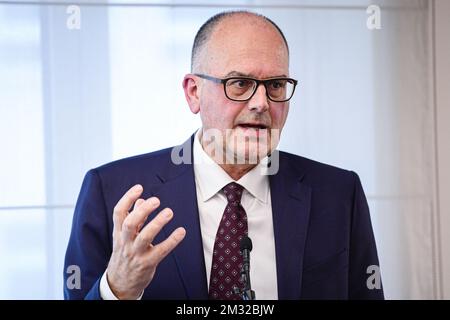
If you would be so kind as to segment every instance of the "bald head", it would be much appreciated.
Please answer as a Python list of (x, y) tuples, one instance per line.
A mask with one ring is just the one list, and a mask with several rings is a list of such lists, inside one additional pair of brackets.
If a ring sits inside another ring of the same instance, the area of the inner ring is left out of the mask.
[[(208, 56), (214, 54), (214, 50), (207, 50), (212, 46), (217, 47), (217, 43), (225, 41), (233, 41), (237, 42), (242, 41), (258, 42), (258, 38), (261, 34), (260, 30), (264, 30), (266, 34), (272, 33), (272, 38), (278, 38), (274, 41), (282, 44), (283, 48), (286, 52), (286, 56), (288, 56), (289, 50), (287, 42), (280, 28), (270, 19), (262, 15), (246, 11), (230, 11), (217, 14), (206, 21), (201, 27), (197, 33), (193, 44), (191, 60), (191, 72), (204, 72), (206, 65), (209, 60)], [(253, 29), (252, 39), (243, 39), (238, 28), (244, 28), (248, 30)]]

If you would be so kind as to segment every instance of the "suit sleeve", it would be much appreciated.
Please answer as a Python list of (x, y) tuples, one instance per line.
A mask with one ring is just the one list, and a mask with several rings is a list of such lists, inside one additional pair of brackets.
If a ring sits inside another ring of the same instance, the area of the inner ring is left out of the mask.
[(381, 283), (381, 277), (379, 271), (379, 263), (374, 235), (371, 222), (368, 204), (359, 178), (357, 174), (353, 172), (354, 178), (354, 184), (353, 205), (351, 221), (349, 276), (349, 299), (384, 299), (383, 289)]
[[(106, 269), (112, 251), (110, 237), (112, 232), (104, 199), (100, 177), (97, 171), (94, 169), (86, 173), (76, 205), (73, 219), (71, 232), (65, 257), (64, 270), (64, 295), (65, 299), (101, 299), (99, 287), (101, 278)], [(79, 270), (79, 279), (74, 278), (78, 274), (66, 272), (69, 270)]]

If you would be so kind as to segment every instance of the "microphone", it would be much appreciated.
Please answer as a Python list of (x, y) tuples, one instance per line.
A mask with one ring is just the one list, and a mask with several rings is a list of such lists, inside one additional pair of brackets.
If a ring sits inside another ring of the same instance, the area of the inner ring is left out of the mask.
[(241, 240), (240, 245), (240, 251), (242, 252), (243, 260), (243, 264), (241, 274), (244, 284), (244, 288), (241, 293), (243, 300), (255, 300), (255, 292), (251, 289), (250, 274), (250, 253), (252, 249), (252, 241), (248, 236), (244, 236)]
[(252, 243), (251, 239), (247, 236), (245, 236), (241, 239), (240, 246), (240, 251), (242, 252), (243, 260), (243, 269), (245, 272), (249, 272), (250, 268), (250, 253), (252, 249)]

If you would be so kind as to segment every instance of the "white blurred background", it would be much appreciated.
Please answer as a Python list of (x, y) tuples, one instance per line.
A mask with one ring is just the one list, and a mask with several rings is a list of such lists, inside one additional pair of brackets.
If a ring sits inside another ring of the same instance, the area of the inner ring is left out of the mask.
[[(190, 70), (190, 52), (196, 30), (211, 16), (223, 10), (249, 9), (266, 15), (277, 23), (285, 33), (291, 52), (291, 75), (299, 81), (281, 143), (280, 149), (358, 172), (368, 197), (378, 249), (386, 298), (392, 299), (450, 299), (450, 62), (450, 0), (411, 0), (369, 1), (364, 0), (156, 1), (78, 1), (80, 12), (80, 29), (67, 28), (69, 1), (49, 1), (0, 1), (0, 299), (62, 299), (63, 263), (75, 202), (86, 170), (113, 160), (182, 143), (200, 126), (199, 118), (189, 112), (181, 87), (182, 76)], [(377, 4), (381, 9), (381, 29), (369, 30), (366, 25), (368, 4)]]

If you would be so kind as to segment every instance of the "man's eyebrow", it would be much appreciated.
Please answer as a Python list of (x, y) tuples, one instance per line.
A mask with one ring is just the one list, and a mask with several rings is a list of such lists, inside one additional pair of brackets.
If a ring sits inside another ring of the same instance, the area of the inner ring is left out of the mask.
[[(257, 79), (258, 78), (254, 75), (250, 73), (248, 74), (237, 71), (232, 71), (225, 75), (225, 77), (241, 76), (244, 77), (248, 77)], [(280, 74), (282, 75), (278, 75), (269, 77), (270, 78), (285, 78), (288, 76), (284, 74)]]

